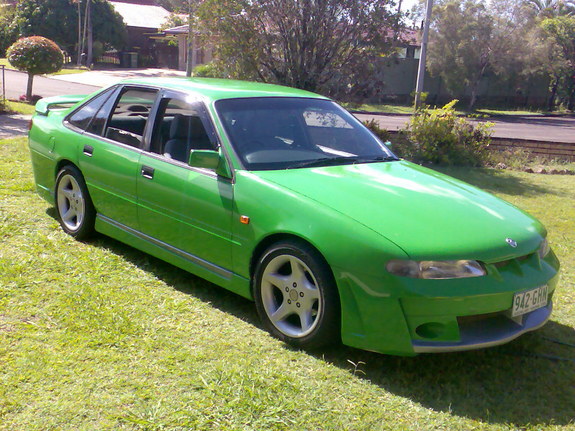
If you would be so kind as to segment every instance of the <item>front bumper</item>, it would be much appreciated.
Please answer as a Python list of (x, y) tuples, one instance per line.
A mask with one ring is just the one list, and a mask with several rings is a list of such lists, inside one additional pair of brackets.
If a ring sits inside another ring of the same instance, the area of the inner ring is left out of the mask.
[(548, 321), (551, 314), (553, 306), (552, 301), (549, 301), (547, 306), (535, 310), (522, 316), (521, 322), (511, 319), (504, 313), (499, 313), (475, 319), (467, 319), (459, 321), (460, 342), (430, 342), (419, 340), (412, 341), (413, 349), (415, 353), (430, 353), (463, 351), (491, 347), (507, 343), (527, 332), (533, 331), (541, 327)]
[[(536, 330), (546, 323), (552, 312), (552, 299), (559, 280), (559, 263), (552, 251), (542, 262), (535, 253), (503, 264), (488, 265), (489, 274), (485, 277), (445, 280), (427, 280), (400, 278), (383, 280), (376, 277), (353, 277), (348, 273), (336, 273), (342, 306), (342, 340), (345, 345), (386, 354), (412, 356), (420, 353), (462, 351), (494, 346), (506, 343), (527, 332)], [(525, 314), (520, 318), (510, 318), (514, 294), (543, 285), (548, 285), (548, 300), (546, 306)]]

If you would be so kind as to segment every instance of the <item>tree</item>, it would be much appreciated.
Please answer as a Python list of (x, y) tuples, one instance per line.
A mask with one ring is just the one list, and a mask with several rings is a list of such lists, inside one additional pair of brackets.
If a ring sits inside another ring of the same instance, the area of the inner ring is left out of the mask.
[(215, 41), (220, 62), (226, 70), (227, 75), (283, 84), (312, 91), (321, 91), (332, 94), (350, 89), (361, 84), (370, 71), (368, 65), (372, 60), (391, 52), (393, 33), (386, 31), (396, 24), (393, 0), (206, 0), (199, 8), (200, 20), (211, 33), (211, 37)]
[(441, 77), (447, 89), (454, 95), (463, 93), (466, 88), (470, 91), (469, 109), (473, 109), (477, 99), (480, 81), (489, 73), (501, 76), (513, 70), (521, 70), (517, 65), (517, 59), (522, 58), (520, 53), (524, 48), (523, 35), (522, 31), (525, 27), (525, 17), (521, 8), (507, 0), (492, 0), (488, 9), (481, 0), (451, 0), (439, 4), (434, 10), (429, 52), (429, 68), (432, 74)]
[[(82, 8), (68, 0), (20, 0), (17, 5), (15, 19), (21, 36), (40, 35), (53, 40), (70, 54), (74, 52), (78, 42), (79, 29), (79, 10), (86, 10), (87, 0), (79, 0), (86, 6)], [(116, 13), (108, 1), (104, 0), (89, 0), (91, 4), (91, 15), (90, 26), (93, 30), (93, 39), (106, 45), (119, 49), (123, 46), (126, 35), (126, 27), (120, 15)]]
[(541, 26), (545, 35), (553, 40), (559, 49), (562, 57), (568, 66), (567, 82), (566, 83), (568, 90), (568, 109), (573, 110), (575, 102), (575, 17), (571, 16), (561, 16), (554, 18), (549, 18), (542, 21)]
[(4, 57), (6, 52), (7, 48), (15, 42), (18, 38), (18, 29), (14, 22), (15, 8), (9, 5), (0, 6), (0, 57)]
[(549, 18), (566, 15), (571, 15), (575, 14), (575, 2), (571, 0), (525, 0), (525, 4), (535, 16), (543, 18)]
[(58, 71), (62, 68), (64, 58), (61, 49), (52, 41), (40, 36), (33, 36), (20, 39), (8, 48), (7, 54), (8, 62), (19, 70), (24, 71), (28, 73), (28, 79), (26, 97), (28, 101), (32, 100), (32, 88), (34, 76), (39, 74), (54, 73)]
[(187, 0), (157, 0), (158, 4), (166, 9), (171, 12), (176, 12), (181, 11), (186, 9), (187, 5)]

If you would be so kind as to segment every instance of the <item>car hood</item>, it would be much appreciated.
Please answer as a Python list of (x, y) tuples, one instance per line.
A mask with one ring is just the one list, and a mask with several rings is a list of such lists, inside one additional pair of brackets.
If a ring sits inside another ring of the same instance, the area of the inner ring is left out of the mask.
[[(473, 259), (492, 262), (524, 255), (536, 250), (545, 232), (543, 226), (534, 218), (510, 204), (490, 194), (468, 184), (450, 177), (405, 161), (286, 170), (256, 172), (260, 178), (295, 192), (349, 217), (393, 242), (414, 259)], [(508, 237), (519, 244), (514, 248), (506, 242)]]

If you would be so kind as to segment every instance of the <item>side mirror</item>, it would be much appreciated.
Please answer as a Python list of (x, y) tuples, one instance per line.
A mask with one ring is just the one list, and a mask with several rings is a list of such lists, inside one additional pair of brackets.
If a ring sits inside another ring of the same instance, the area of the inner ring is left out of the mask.
[(188, 164), (193, 167), (215, 170), (218, 175), (228, 178), (231, 178), (231, 174), (229, 171), (228, 165), (225, 159), (218, 151), (210, 150), (192, 150), (189, 157)]
[(385, 144), (387, 148), (391, 150), (392, 149), (392, 145), (391, 141), (387, 140), (389, 141), (385, 141), (384, 144)]

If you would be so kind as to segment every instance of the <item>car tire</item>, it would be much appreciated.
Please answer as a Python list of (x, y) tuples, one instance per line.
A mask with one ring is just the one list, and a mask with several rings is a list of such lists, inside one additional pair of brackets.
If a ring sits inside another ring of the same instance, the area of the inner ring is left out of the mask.
[(255, 269), (253, 280), (253, 293), (258, 313), (265, 327), (272, 335), (289, 344), (300, 348), (313, 349), (325, 346), (340, 340), (340, 309), (339, 298), (334, 278), (328, 265), (320, 254), (312, 247), (302, 241), (283, 241), (270, 246), (262, 255)]
[(68, 234), (79, 240), (86, 239), (94, 233), (94, 225), (96, 212), (89, 194), (83, 177), (81, 173), (75, 166), (67, 165), (60, 170), (56, 178), (55, 193), (55, 198), (56, 210), (61, 227)]

